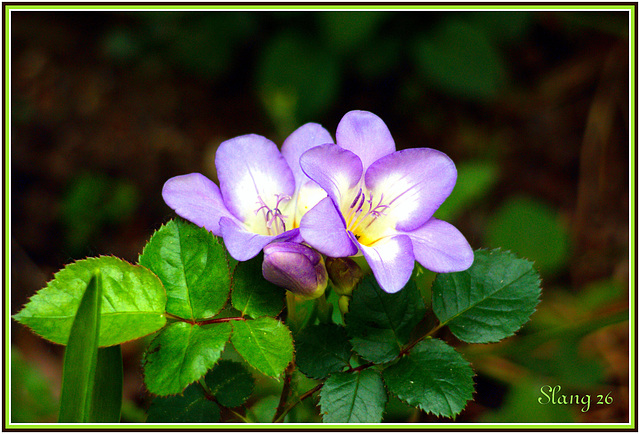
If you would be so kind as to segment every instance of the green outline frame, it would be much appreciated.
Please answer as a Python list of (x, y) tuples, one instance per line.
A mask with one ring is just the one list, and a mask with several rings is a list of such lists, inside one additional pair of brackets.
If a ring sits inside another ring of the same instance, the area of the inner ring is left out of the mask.
[[(4, 120), (3, 125), (4, 151), (2, 155), (4, 175), (3, 202), (3, 281), (5, 289), (3, 310), (4, 328), (2, 354), (4, 394), (5, 401), (2, 408), (3, 422), (3, 431), (127, 430), (144, 431), (298, 431), (302, 430), (405, 431), (432, 430), (463, 431), (532, 431), (539, 430), (572, 431), (637, 431), (638, 393), (637, 337), (638, 286), (636, 265), (638, 258), (637, 234), (638, 230), (637, 175), (638, 155), (637, 117), (638, 113), (638, 73), (637, 69), (638, 53), (638, 2), (588, 4), (536, 2), (517, 4), (487, 3), (482, 4), (468, 3), (375, 3), (371, 4), (322, 2), (314, 3), (222, 3), (159, 4), (106, 2), (89, 4), (61, 3), (35, 3), (7, 2), (2, 4), (3, 28), (3, 80)], [(11, 350), (10, 327), (10, 295), (11, 223), (10, 205), (11, 195), (11, 116), (11, 87), (10, 72), (11, 12), (34, 10), (80, 10), (84, 11), (151, 10), (304, 10), (309, 11), (332, 10), (405, 10), (470, 11), (562, 10), (607, 11), (616, 10), (629, 12), (629, 158), (629, 207), (629, 262), (629, 303), (631, 308), (629, 315), (629, 394), (629, 422), (612, 424), (558, 423), (478, 423), (470, 424), (450, 423), (376, 424), (246, 424), (242, 423), (206, 424), (69, 424), (47, 423), (12, 423), (8, 420), (10, 415), (10, 362), (7, 358)]]

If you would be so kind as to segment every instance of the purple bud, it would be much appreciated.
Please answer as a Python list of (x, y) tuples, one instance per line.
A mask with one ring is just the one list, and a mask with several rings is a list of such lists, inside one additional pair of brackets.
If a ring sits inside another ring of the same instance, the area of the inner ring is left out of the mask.
[(353, 290), (363, 278), (363, 272), (357, 263), (349, 258), (345, 257), (343, 258), (327, 258), (326, 267), (334, 289), (340, 295), (351, 295)]
[(314, 250), (302, 244), (290, 242), (275, 242), (264, 247), (264, 257), (262, 271), (264, 278), (273, 283), (286, 289), (299, 296), (309, 299), (316, 298), (324, 294), (328, 281), (326, 268), (321, 254)]

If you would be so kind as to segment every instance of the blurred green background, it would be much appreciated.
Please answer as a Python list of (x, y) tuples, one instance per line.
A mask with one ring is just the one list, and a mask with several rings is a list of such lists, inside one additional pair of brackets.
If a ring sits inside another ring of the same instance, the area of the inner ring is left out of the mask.
[[(399, 148), (431, 147), (444, 151), (458, 164), (459, 178), (453, 194), (436, 215), (458, 226), (474, 247), (504, 247), (536, 262), (543, 279), (543, 299), (531, 321), (517, 336), (495, 345), (458, 345), (477, 373), (475, 398), (455, 422), (627, 422), (629, 417), (629, 321), (629, 69), (628, 16), (626, 12), (533, 11), (513, 12), (375, 11), (262, 11), (158, 12), (13, 12), (11, 16), (11, 249), (12, 307), (13, 314), (65, 264), (88, 255), (113, 254), (133, 262), (154, 230), (175, 214), (162, 202), (161, 187), (168, 177), (198, 171), (215, 179), (214, 156), (220, 141), (249, 132), (264, 135), (279, 144), (299, 125), (314, 120), (333, 133), (343, 114), (354, 109), (373, 111), (386, 122)], [(62, 350), (12, 323), (12, 422), (56, 421)], [(125, 422), (141, 422), (149, 400), (141, 381), (140, 355), (145, 342), (125, 344)], [(591, 410), (581, 413), (582, 405), (542, 405), (537, 402), (543, 385), (560, 385), (563, 393), (592, 395)], [(249, 402), (257, 418), (274, 410), (281, 385), (257, 375), (260, 392)], [(446, 422), (391, 400), (385, 422)], [(320, 421), (311, 398), (290, 414), (293, 421)], [(597, 393), (614, 397), (610, 405), (595, 405)], [(310, 388), (306, 379), (296, 379), (299, 393)], [(454, 343), (453, 335), (440, 336)]]

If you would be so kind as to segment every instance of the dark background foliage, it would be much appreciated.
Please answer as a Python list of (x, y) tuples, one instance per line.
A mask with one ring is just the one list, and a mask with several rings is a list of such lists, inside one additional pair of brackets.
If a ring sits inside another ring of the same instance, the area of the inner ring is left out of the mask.
[[(628, 20), (626, 12), (566, 12), (544, 11), (505, 12), (385, 11), (373, 12), (295, 11), (219, 12), (13, 12), (11, 18), (11, 314), (15, 312), (66, 263), (90, 255), (112, 254), (134, 262), (153, 231), (174, 215), (161, 199), (162, 184), (171, 176), (197, 171), (215, 179), (214, 156), (220, 141), (242, 134), (258, 133), (279, 143), (298, 126), (309, 121), (319, 122), (333, 134), (341, 117), (351, 109), (370, 110), (387, 122), (398, 148), (430, 146), (448, 153), (458, 165), (460, 181), (439, 215), (459, 226), (474, 248), (502, 246), (534, 261), (543, 278), (543, 300), (529, 325), (517, 337), (497, 345), (459, 347), (477, 371), (475, 401), (458, 417), (457, 422), (623, 422), (628, 420), (628, 323), (622, 319), (628, 306), (629, 246), (629, 65)], [(13, 421), (55, 421), (62, 351), (13, 323)], [(125, 345), (125, 421), (141, 421), (148, 399), (141, 383), (139, 360), (142, 342)], [(568, 392), (597, 395), (611, 392), (615, 402), (580, 412), (580, 406), (541, 405), (536, 401), (544, 384), (561, 386)], [(438, 421), (392, 401), (387, 410), (386, 421)], [(299, 410), (300, 420), (315, 420), (313, 402)], [(276, 394), (276, 386), (267, 382), (261, 390)]]

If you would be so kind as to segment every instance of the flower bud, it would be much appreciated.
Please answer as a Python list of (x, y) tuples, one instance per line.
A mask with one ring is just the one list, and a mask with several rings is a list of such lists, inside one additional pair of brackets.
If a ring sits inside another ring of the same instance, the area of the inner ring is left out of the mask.
[(262, 272), (265, 279), (292, 292), (297, 295), (306, 299), (313, 299), (323, 295), (328, 282), (327, 273), (322, 255), (316, 251), (302, 244), (290, 242), (275, 242), (264, 247), (264, 258), (262, 266)]
[(341, 258), (327, 258), (326, 267), (336, 293), (340, 295), (351, 295), (353, 290), (363, 278), (363, 273), (361, 269), (355, 261), (347, 257)]

